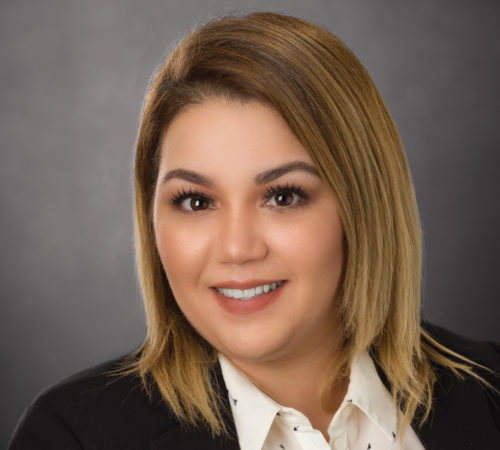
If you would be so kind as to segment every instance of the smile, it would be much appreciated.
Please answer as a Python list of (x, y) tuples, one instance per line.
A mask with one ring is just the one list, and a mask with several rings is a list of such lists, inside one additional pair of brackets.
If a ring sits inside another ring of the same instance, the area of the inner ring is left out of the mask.
[(274, 282), (270, 284), (266, 284), (260, 285), (252, 288), (240, 290), (242, 289), (215, 288), (218, 292), (226, 297), (232, 298), (244, 301), (246, 300), (250, 300), (263, 294), (271, 292), (278, 288), (282, 284), (281, 280), (280, 282)]

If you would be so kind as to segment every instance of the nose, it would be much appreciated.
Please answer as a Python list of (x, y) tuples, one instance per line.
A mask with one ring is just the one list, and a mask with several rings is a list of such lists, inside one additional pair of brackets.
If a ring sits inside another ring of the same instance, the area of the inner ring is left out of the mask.
[(264, 230), (259, 220), (258, 213), (246, 210), (242, 207), (229, 210), (220, 216), (219, 232), (217, 237), (216, 248), (216, 258), (218, 262), (241, 265), (249, 262), (262, 260), (268, 255), (268, 247), (266, 243)]

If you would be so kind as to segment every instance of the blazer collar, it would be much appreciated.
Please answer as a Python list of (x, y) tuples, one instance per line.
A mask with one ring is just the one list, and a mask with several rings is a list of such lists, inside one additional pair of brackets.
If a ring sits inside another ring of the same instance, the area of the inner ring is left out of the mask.
[(208, 428), (193, 429), (183, 426), (175, 419), (171, 419), (170, 426), (156, 438), (150, 442), (150, 450), (165, 450), (174, 448), (177, 450), (240, 450), (238, 442), (236, 430), (230, 407), (227, 389), (226, 388), (219, 363), (217, 362), (214, 371), (214, 381), (219, 392), (223, 408), (222, 413), (228, 432), (228, 437), (214, 437)]
[(177, 450), (239, 450), (239, 446), (237, 440), (233, 438), (227, 438), (213, 437), (209, 430), (203, 429), (194, 431), (192, 430), (183, 430), (179, 424), (170, 428), (159, 437), (150, 443), (150, 450), (166, 450), (175, 448)]
[[(491, 412), (495, 407), (488, 404), (491, 399), (479, 383), (469, 377), (461, 381), (449, 370), (435, 365), (436, 374), (438, 379), (434, 387), (432, 411), (426, 421), (420, 426), (418, 413), (411, 424), (426, 450), (439, 450), (446, 449), (461, 450), (494, 448), (491, 443), (500, 441), (498, 434), (500, 428), (496, 429), (492, 423)], [(391, 387), (385, 374), (376, 363), (377, 370), (381, 379), (391, 393)]]

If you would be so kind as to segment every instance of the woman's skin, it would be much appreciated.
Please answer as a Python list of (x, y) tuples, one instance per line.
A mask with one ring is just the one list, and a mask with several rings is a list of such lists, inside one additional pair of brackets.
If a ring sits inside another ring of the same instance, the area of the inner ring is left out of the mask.
[[(270, 397), (279, 403), (299, 410), (327, 437), (326, 428), (345, 393), (345, 385), (332, 394), (327, 412), (321, 408), (321, 382), (336, 357), (339, 327), (336, 295), (343, 264), (343, 231), (335, 199), (328, 186), (319, 176), (309, 155), (276, 111), (257, 101), (243, 102), (213, 99), (185, 108), (171, 123), (162, 138), (160, 165), (154, 204), (154, 226), (158, 250), (169, 282), (179, 306), (189, 321), (204, 338), (225, 355)], [(273, 291), (264, 292), (276, 282), (282, 283)], [(257, 286), (264, 286), (256, 291), (242, 291)], [(248, 299), (234, 299), (242, 295), (255, 297)]]

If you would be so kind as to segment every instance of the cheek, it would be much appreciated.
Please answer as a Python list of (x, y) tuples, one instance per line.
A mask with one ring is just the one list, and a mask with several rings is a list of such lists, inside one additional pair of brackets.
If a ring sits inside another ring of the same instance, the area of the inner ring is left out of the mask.
[(329, 278), (335, 279), (337, 282), (342, 270), (344, 260), (343, 243), (343, 229), (337, 214), (331, 216), (329, 220), (325, 218), (318, 219), (315, 228), (310, 232), (316, 238), (309, 244), (311, 259), (310, 263), (315, 266), (320, 266), (315, 268), (324, 274), (325, 270), (329, 274)]
[(194, 281), (198, 279), (202, 269), (206, 263), (206, 258), (208, 254), (208, 235), (200, 230), (193, 229), (193, 227), (187, 226), (185, 222), (181, 224), (173, 217), (166, 217), (159, 220), (155, 220), (155, 233), (156, 243), (165, 272), (171, 286), (175, 290), (177, 286), (181, 289), (187, 287), (182, 283), (188, 283), (192, 286)]
[(344, 259), (343, 250), (343, 231), (339, 216), (335, 210), (325, 214), (312, 214), (295, 223), (277, 227), (270, 233), (272, 245), (276, 251), (277, 255), (287, 261), (287, 265), (297, 275), (306, 275), (308, 279), (321, 278), (329, 280), (333, 278), (337, 281), (341, 273)]

